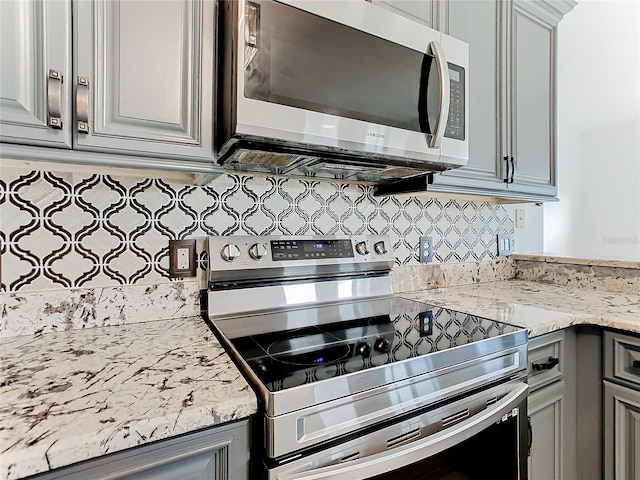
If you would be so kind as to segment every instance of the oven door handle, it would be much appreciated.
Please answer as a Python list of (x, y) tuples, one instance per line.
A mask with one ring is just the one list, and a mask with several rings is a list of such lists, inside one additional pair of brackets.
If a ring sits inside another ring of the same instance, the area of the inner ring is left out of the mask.
[(518, 407), (527, 396), (529, 388), (527, 384), (522, 383), (499, 401), (477, 414), (451, 427), (409, 444), (369, 456), (361, 459), (301, 472), (284, 472), (277, 476), (278, 480), (361, 480), (395, 470), (441, 452), (456, 445), (487, 428), (498, 421)]

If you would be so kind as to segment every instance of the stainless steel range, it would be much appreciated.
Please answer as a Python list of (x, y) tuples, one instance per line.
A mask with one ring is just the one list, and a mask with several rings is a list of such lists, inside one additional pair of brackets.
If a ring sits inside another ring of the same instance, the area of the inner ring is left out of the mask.
[(527, 336), (525, 329), (392, 295), (390, 272), (395, 260), (387, 236), (270, 236), (209, 237), (208, 242), (208, 320), (260, 397), (262, 419), (255, 424), (259, 442), (255, 477), (273, 479), (310, 479), (457, 478), (525, 479), (527, 459), (526, 374)]

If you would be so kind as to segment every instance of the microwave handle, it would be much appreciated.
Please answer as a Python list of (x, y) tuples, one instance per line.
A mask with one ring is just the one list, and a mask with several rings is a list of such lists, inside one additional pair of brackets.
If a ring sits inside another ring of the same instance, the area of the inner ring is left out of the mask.
[(513, 390), (497, 402), (481, 412), (461, 422), (454, 426), (409, 444), (357, 460), (353, 460), (346, 463), (317, 468), (312, 470), (304, 471), (285, 472), (277, 476), (277, 480), (349, 480), (364, 479), (392, 471), (443, 451), (482, 431), (502, 419), (520, 405), (527, 397), (529, 389), (528, 385), (520, 382)]
[(439, 148), (443, 139), (449, 115), (450, 97), (450, 86), (448, 64), (441, 43), (434, 41), (430, 43), (430, 49), (434, 57), (438, 71), (440, 93), (439, 97), (440, 101), (439, 106), (435, 129), (429, 143), (429, 147), (434, 148)]

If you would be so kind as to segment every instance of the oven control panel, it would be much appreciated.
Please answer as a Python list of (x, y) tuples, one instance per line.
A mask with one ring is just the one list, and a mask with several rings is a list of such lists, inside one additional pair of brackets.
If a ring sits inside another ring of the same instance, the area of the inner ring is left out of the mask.
[(336, 239), (314, 240), (310, 239), (304, 240), (294, 240), (274, 240), (270, 241), (272, 258), (274, 261), (283, 260), (325, 259), (326, 258), (354, 258), (354, 253), (353, 246), (351, 240), (347, 239), (340, 240)]
[(390, 269), (395, 261), (391, 247), (390, 237), (384, 235), (360, 235), (356, 236), (229, 236), (209, 237), (207, 251), (210, 276), (221, 276), (223, 272), (244, 272), (251, 270), (287, 269), (292, 270), (319, 268), (326, 272), (334, 266), (341, 271), (349, 270), (349, 264), (355, 270), (364, 271), (367, 264), (378, 264), (377, 270), (383, 264)]

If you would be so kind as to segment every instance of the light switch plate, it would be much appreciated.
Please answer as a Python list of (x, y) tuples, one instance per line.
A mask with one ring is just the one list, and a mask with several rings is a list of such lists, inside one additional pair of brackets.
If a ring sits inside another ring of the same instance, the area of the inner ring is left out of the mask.
[(179, 278), (196, 277), (196, 239), (187, 239), (185, 240), (169, 240), (169, 253), (170, 263), (169, 274), (170, 278)]
[(516, 228), (521, 229), (525, 227), (525, 212), (524, 208), (517, 208), (515, 211), (515, 224)]
[(498, 252), (498, 256), (505, 256), (509, 255), (513, 253), (513, 242), (510, 234), (498, 234), (497, 236)]

